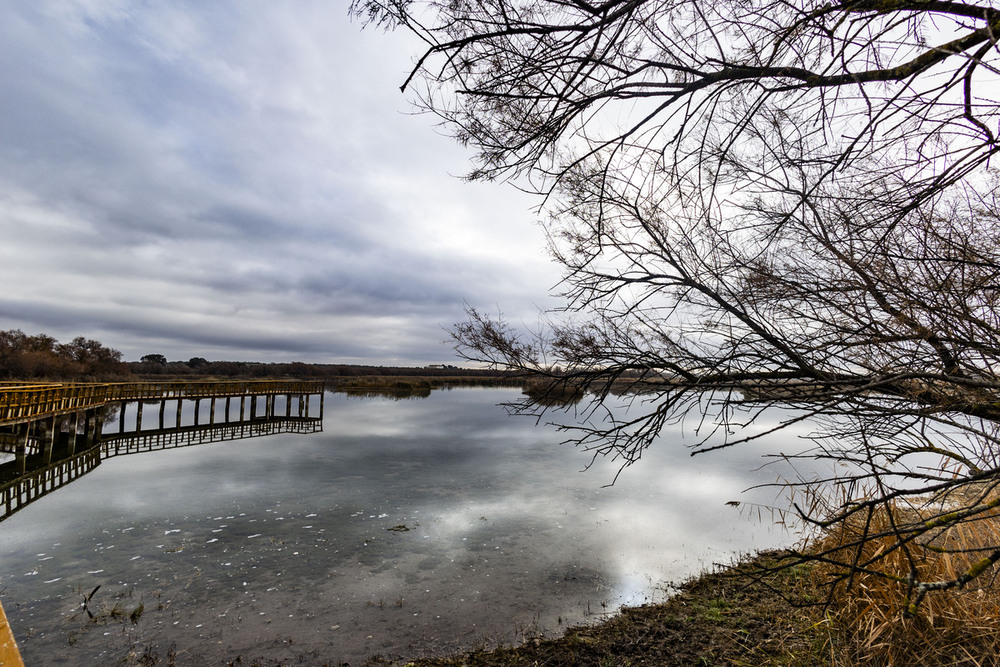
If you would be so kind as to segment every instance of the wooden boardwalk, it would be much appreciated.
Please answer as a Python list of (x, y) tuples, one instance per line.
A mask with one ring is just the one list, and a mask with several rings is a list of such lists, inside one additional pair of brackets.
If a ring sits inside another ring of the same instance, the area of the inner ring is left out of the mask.
[(269, 396), (323, 394), (325, 384), (321, 381), (273, 380), (252, 381), (191, 381), (169, 382), (93, 383), (29, 383), (0, 385), (0, 426), (29, 423), (46, 417), (64, 415), (99, 408), (109, 403), (174, 399), (197, 399), (259, 395)]
[(48, 383), (44, 384), (0, 385), (0, 425), (8, 425), (28, 423), (45, 417), (99, 408), (107, 402), (110, 384), (73, 384)]

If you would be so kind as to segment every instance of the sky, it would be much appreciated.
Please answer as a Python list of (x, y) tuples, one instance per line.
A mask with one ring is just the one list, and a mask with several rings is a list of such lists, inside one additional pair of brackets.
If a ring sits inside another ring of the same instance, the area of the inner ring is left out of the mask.
[(469, 170), (471, 154), (451, 139), (432, 116), (415, 113), (411, 97), (398, 91), (421, 47), (410, 35), (366, 28), (350, 17), (347, 2), (331, 0), (171, 0), (9, 0), (0, 23), (0, 322), (0, 328), (49, 334), (63, 343), (81, 335), (122, 351), (126, 361), (161, 353), (171, 361), (190, 359), (422, 365), (460, 362), (448, 340), (448, 326), (463, 320), (467, 304), (533, 328), (559, 275), (548, 256), (532, 198), (504, 183), (469, 183), (458, 178)]

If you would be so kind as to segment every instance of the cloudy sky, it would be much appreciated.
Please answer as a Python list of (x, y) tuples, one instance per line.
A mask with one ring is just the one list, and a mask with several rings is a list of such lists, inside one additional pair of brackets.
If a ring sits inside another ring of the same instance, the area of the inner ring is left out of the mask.
[(0, 28), (0, 275), (0, 328), (47, 333), (64, 342), (81, 335), (121, 350), (129, 360), (154, 352), (174, 360), (191, 358), (392, 364), (456, 363), (444, 329), (462, 318), (465, 303), (533, 325), (558, 275), (546, 254), (530, 198), (503, 184), (468, 184), (456, 178), (467, 170), (469, 154), (442, 133), (430, 116), (415, 114), (399, 88), (420, 46), (406, 35), (361, 29), (344, 0), (171, 0), (13, 0), (5, 3)]

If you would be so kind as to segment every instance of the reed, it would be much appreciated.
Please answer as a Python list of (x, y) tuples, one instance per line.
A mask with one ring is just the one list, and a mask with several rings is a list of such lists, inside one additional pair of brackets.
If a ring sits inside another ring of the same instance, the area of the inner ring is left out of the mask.
[(921, 506), (887, 503), (833, 525), (813, 546), (813, 553), (823, 554), (823, 560), (811, 570), (819, 585), (829, 586), (826, 619), (832, 634), (830, 665), (993, 665), (1000, 654), (1000, 587), (993, 572), (985, 572), (964, 586), (935, 591), (923, 597), (915, 606), (913, 581), (940, 582), (957, 580), (983, 562), (984, 554), (1000, 545), (1000, 513), (992, 509), (971, 520), (923, 531), (930, 521), (942, 516), (942, 506), (931, 503)]

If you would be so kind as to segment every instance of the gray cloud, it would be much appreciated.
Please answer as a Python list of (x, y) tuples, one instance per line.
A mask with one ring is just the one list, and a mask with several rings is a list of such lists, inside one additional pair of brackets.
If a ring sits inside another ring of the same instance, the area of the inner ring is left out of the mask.
[(516, 318), (530, 318), (556, 279), (529, 209), (535, 202), (503, 186), (463, 183), (451, 176), (467, 169), (467, 155), (433, 128), (433, 119), (413, 115), (398, 87), (419, 47), (404, 36), (361, 30), (336, 3), (312, 0), (285, 3), (239, 0), (213, 3), (179, 2), (153, 6), (110, 0), (13, 2), (0, 30), (0, 176), (0, 279), (8, 287), (0, 304), (0, 327), (42, 331), (63, 339), (85, 334), (124, 351), (129, 359), (154, 351), (172, 357), (288, 359), (323, 362), (422, 363), (452, 360), (442, 328), (462, 318), (463, 303), (504, 309)]

